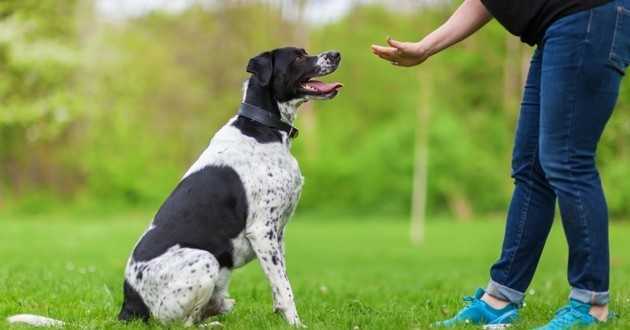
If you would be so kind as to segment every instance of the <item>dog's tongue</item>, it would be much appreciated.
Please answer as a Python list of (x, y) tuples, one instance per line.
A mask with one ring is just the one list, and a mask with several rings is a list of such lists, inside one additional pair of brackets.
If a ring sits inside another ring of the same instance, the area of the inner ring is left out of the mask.
[(329, 93), (343, 87), (343, 84), (339, 83), (340, 82), (326, 83), (321, 81), (315, 80), (311, 80), (304, 84), (316, 90), (321, 93)]

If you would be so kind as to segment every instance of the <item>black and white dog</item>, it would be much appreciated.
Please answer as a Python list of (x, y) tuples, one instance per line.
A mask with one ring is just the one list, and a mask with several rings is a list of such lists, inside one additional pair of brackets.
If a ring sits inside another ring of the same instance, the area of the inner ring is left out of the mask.
[(236, 302), (227, 295), (229, 279), (232, 269), (242, 266), (257, 257), (271, 285), (275, 310), (281, 313), (290, 325), (301, 326), (286, 270), (283, 243), (284, 228), (298, 202), (302, 185), (302, 178), (297, 162), (290, 152), (291, 140), (298, 132), (292, 125), (299, 105), (311, 99), (330, 99), (336, 96), (341, 83), (328, 84), (312, 78), (330, 74), (337, 69), (341, 58), (338, 52), (327, 52), (311, 57), (303, 49), (283, 48), (263, 53), (250, 60), (247, 69), (252, 75), (246, 84), (244, 99), (239, 114), (218, 131), (207, 148), (187, 172), (179, 184), (161, 207), (151, 225), (138, 242), (127, 264), (124, 286), (124, 300), (119, 319), (124, 320), (154, 318), (162, 322), (182, 321), (187, 325), (195, 324), (210, 316), (229, 312)]
[[(151, 317), (163, 323), (176, 322), (192, 325), (214, 315), (228, 313), (236, 302), (228, 296), (228, 282), (232, 271), (257, 257), (271, 285), (275, 311), (280, 312), (290, 325), (301, 326), (287, 274), (283, 244), (284, 228), (298, 203), (303, 180), (297, 162), (290, 152), (291, 140), (298, 132), (292, 125), (299, 106), (308, 100), (333, 99), (342, 85), (338, 83), (326, 83), (313, 79), (333, 73), (340, 64), (340, 53), (332, 51), (310, 56), (301, 48), (282, 48), (260, 54), (250, 60), (246, 70), (253, 75), (246, 83), (243, 101), (239, 113), (218, 131), (200, 157), (185, 174), (177, 186), (158, 211), (150, 226), (140, 238), (127, 263), (124, 285), (124, 301), (118, 318), (125, 321), (136, 319), (147, 320)], [(32, 325), (60, 325), (59, 321), (31, 315), (19, 315), (8, 320), (18, 323), (28, 323)]]

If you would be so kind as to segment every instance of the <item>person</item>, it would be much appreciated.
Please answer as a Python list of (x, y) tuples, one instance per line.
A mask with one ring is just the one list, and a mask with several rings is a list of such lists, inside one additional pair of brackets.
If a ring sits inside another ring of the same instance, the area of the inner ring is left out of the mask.
[(515, 186), (508, 213), (501, 257), (490, 269), (490, 280), (485, 290), (478, 289), (474, 296), (468, 298), (469, 304), (452, 318), (436, 324), (447, 328), (464, 322), (499, 327), (515, 322), (525, 294), (532, 279), (553, 221), (556, 201), (558, 202), (569, 250), (568, 279), (571, 289), (569, 300), (542, 329), (566, 329), (603, 323), (609, 318), (609, 247), (607, 206), (595, 161), (598, 142), (615, 105), (624, 71), (630, 62), (630, 0), (540, 0), (518, 1), (494, 0), (465, 0), (445, 23), (418, 42), (402, 42), (390, 39), (387, 46), (372, 45), (373, 53), (397, 66), (409, 67), (421, 64), (433, 55), (466, 38), (477, 31), (494, 17), (508, 30), (530, 45), (536, 45), (524, 90), (513, 151), (512, 170)]

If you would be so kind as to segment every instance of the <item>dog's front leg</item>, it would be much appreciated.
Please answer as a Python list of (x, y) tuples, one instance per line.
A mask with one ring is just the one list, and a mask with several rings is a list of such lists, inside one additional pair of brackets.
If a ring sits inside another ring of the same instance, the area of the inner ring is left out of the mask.
[(303, 326), (299, 318), (295, 304), (292, 289), (286, 272), (285, 259), (281, 245), (278, 239), (278, 231), (274, 228), (262, 226), (257, 226), (248, 231), (247, 237), (256, 254), (261, 266), (269, 281), (271, 286), (274, 303), (274, 310), (282, 314), (288, 323), (293, 326), (299, 327)]

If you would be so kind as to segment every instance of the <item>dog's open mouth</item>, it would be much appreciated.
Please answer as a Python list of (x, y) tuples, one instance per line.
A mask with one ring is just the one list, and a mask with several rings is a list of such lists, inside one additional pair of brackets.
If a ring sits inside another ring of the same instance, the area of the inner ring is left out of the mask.
[(310, 79), (309, 80), (301, 84), (301, 89), (306, 92), (313, 95), (326, 95), (331, 94), (337, 92), (344, 85), (338, 82), (326, 83), (318, 80)]

